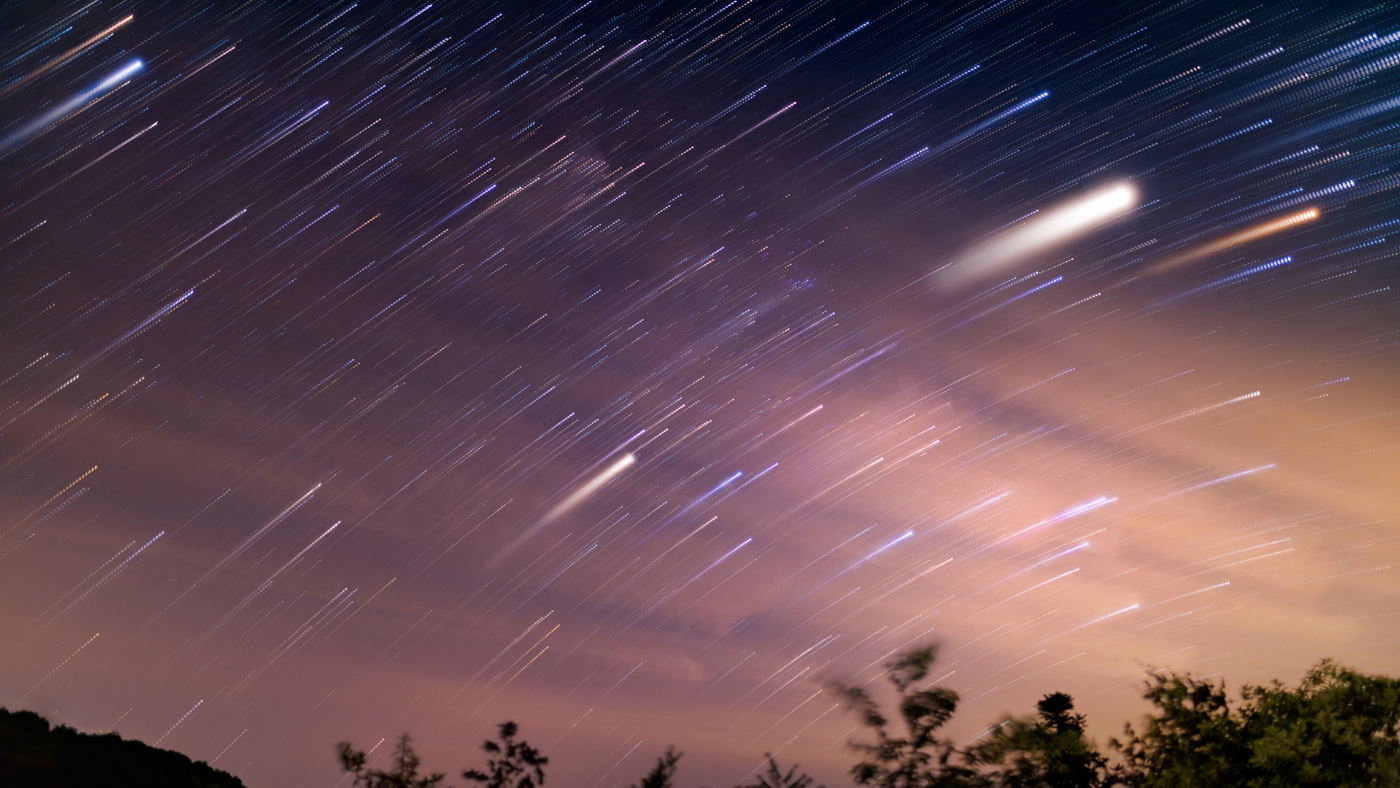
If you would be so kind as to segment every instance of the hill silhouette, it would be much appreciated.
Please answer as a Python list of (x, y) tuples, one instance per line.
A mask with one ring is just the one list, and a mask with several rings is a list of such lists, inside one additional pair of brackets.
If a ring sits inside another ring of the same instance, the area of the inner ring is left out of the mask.
[(52, 727), (46, 719), (31, 711), (9, 711), (0, 707), (0, 785), (15, 788), (194, 788), (244, 788), (242, 781), (234, 776), (177, 752), (152, 747), (139, 741), (124, 739), (115, 733), (85, 734), (66, 726)]

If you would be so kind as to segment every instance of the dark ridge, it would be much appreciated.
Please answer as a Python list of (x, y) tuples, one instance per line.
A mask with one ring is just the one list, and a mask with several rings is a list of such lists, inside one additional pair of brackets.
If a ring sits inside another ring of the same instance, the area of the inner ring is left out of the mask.
[(177, 752), (152, 747), (140, 741), (124, 739), (114, 732), (105, 734), (85, 734), (63, 725), (52, 727), (46, 719), (31, 711), (9, 711), (0, 707), (0, 787), (13, 788), (245, 788), (239, 778)]

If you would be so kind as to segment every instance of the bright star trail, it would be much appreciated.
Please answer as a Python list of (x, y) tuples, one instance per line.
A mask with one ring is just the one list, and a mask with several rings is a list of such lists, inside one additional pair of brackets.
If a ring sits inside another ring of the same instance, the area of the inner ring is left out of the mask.
[(953, 733), (966, 738), (1057, 689), (1073, 694), (1101, 742), (1142, 711), (1135, 683), (1149, 664), (1250, 683), (1295, 676), (1325, 655), (1367, 671), (1400, 672), (1400, 442), (1400, 67), (1400, 14), (1392, 3), (786, 3), (740, 0), (696, 4), (97, 1), (8, 3), (0, 63), (0, 705), (33, 709), (84, 731), (112, 730), (213, 762), (255, 787), (337, 785), (332, 746), (414, 733), (428, 767), (457, 774), (495, 723), (513, 719), (550, 758), (550, 785), (610, 788), (635, 782), (670, 743), (684, 752), (681, 785), (735, 785), (771, 751), (833, 786), (847, 784), (849, 716), (820, 695), (823, 680), (872, 681), (888, 655), (928, 641), (943, 644), (936, 677), (963, 696)]

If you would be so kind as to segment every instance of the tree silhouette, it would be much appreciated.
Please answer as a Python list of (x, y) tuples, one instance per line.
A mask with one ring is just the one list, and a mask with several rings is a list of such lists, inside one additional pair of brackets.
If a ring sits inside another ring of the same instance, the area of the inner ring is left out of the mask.
[(757, 775), (756, 782), (736, 788), (809, 788), (815, 780), (805, 773), (798, 774), (798, 765), (794, 764), (785, 774), (781, 771), (771, 753), (766, 753), (767, 763), (767, 768), (765, 772)]
[[(1038, 702), (1034, 716), (1007, 719), (978, 744), (963, 750), (938, 734), (957, 709), (958, 693), (942, 687), (920, 688), (936, 658), (931, 646), (900, 655), (884, 667), (897, 696), (898, 722), (893, 724), (864, 687), (829, 684), (858, 714), (875, 741), (849, 743), (860, 758), (850, 772), (856, 784), (876, 788), (1326, 788), (1400, 787), (1400, 679), (1366, 675), (1324, 659), (1310, 670), (1296, 689), (1275, 681), (1267, 686), (1244, 686), (1234, 703), (1224, 685), (1178, 673), (1149, 674), (1144, 696), (1154, 707), (1137, 728), (1126, 724), (1124, 740), (1111, 740), (1107, 757), (1085, 735), (1085, 720), (1066, 693), (1049, 693)], [(500, 726), (500, 740), (482, 744), (490, 757), (485, 770), (467, 770), (462, 776), (484, 788), (541, 788), (548, 759), (524, 741), (517, 741), (518, 726), (508, 721)], [(342, 741), (337, 747), (342, 769), (355, 776), (355, 788), (440, 788), (444, 774), (419, 774), (421, 764), (407, 733), (398, 739), (388, 771), (367, 768), (367, 754)], [(34, 748), (34, 736), (48, 732), (47, 724), (27, 711), (7, 718), (0, 710), (0, 723), (37, 721), (34, 731), (0, 728), (0, 786), (14, 773), (5, 755), (24, 741), (26, 753)], [(765, 771), (741, 788), (812, 788), (814, 780), (794, 766), (784, 772), (769, 753)], [(681, 753), (670, 747), (633, 788), (672, 788)], [(115, 736), (86, 737), (61, 727), (52, 733), (86, 743), (123, 742)], [(64, 786), (108, 785), (111, 780), (63, 782)], [(220, 785), (196, 776), (194, 786)], [(173, 761), (179, 754), (151, 750)], [(212, 775), (228, 776), (194, 763)]]
[[(501, 742), (485, 741), (482, 749), (501, 757), (488, 759), (486, 770), (469, 769), (462, 774), (465, 779), (482, 784), (483, 788), (539, 788), (544, 782), (544, 766), (548, 764), (548, 758), (526, 742), (514, 740), (519, 727), (511, 721), (500, 725)], [(442, 773), (418, 774), (421, 762), (414, 749), (408, 733), (400, 735), (394, 750), (392, 767), (387, 771), (367, 769), (367, 753), (355, 749), (348, 740), (337, 744), (337, 753), (343, 771), (353, 775), (356, 788), (437, 788), (446, 776)]]
[(874, 700), (863, 688), (834, 683), (827, 686), (846, 700), (848, 708), (858, 713), (864, 726), (875, 734), (876, 743), (851, 742), (850, 747), (862, 756), (850, 772), (856, 784), (886, 788), (951, 788), (985, 784), (975, 770), (954, 762), (955, 755), (961, 761), (963, 756), (951, 742), (936, 735), (955, 712), (959, 697), (956, 692), (945, 688), (915, 689), (915, 684), (925, 679), (936, 656), (936, 646), (928, 646), (904, 654), (886, 665), (889, 678), (899, 697), (898, 709), (904, 723), (904, 735), (894, 731)]
[(548, 764), (548, 758), (541, 755), (538, 750), (523, 741), (515, 742), (514, 737), (519, 727), (511, 721), (500, 724), (500, 744), (490, 740), (485, 741), (482, 746), (485, 751), (500, 757), (488, 759), (487, 771), (470, 769), (462, 773), (464, 778), (479, 783), (485, 788), (538, 788), (544, 781), (543, 767)]
[(1185, 675), (1165, 674), (1149, 677), (1144, 697), (1159, 710), (1156, 714), (1145, 716), (1141, 734), (1130, 723), (1124, 725), (1125, 741), (1110, 740), (1110, 745), (1125, 761), (1123, 780), (1131, 785), (1144, 786), (1156, 783), (1158, 777), (1178, 776), (1185, 785), (1235, 784), (1239, 777), (1237, 765), (1248, 761), (1248, 750), (1241, 730), (1242, 720), (1230, 710), (1226, 688)]
[(672, 779), (677, 768), (677, 764), (683, 753), (675, 752), (673, 745), (661, 756), (659, 756), (656, 766), (636, 785), (630, 788), (672, 788), (673, 784)]
[(414, 750), (408, 733), (403, 733), (398, 739), (394, 749), (393, 764), (389, 772), (366, 768), (367, 754), (354, 748), (349, 741), (340, 742), (337, 746), (338, 757), (343, 771), (354, 775), (354, 786), (366, 788), (435, 788), (446, 776), (440, 772), (419, 777), (418, 772), (421, 761)]
[(997, 728), (988, 740), (972, 748), (968, 755), (970, 762), (993, 767), (988, 779), (1001, 788), (1103, 788), (1113, 784), (1106, 760), (1084, 736), (1085, 716), (1073, 712), (1073, 699), (1065, 693), (1051, 693), (1037, 703), (1037, 717), (1009, 719)]
[(1153, 788), (1225, 785), (1258, 788), (1400, 786), (1400, 680), (1382, 676), (1368, 676), (1325, 659), (1308, 671), (1297, 690), (1275, 681), (1267, 687), (1245, 685), (1239, 705), (1232, 708), (1225, 686), (1183, 675), (1150, 676), (1145, 696), (1157, 709), (1145, 718), (1141, 732), (1126, 724), (1126, 740), (1110, 742), (1125, 762), (1117, 775), (1127, 785)]

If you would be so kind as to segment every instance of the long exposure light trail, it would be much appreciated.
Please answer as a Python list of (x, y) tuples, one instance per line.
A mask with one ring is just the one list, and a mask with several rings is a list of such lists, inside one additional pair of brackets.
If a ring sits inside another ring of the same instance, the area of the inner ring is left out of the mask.
[(929, 680), (960, 696), (948, 740), (973, 742), (1052, 692), (1071, 694), (1099, 742), (1141, 714), (1143, 666), (1263, 685), (1331, 655), (1367, 674), (1400, 673), (1387, 625), (1400, 607), (1395, 390), (1399, 390), (1400, 24), (1390, 3), (875, 3), (709, 0), (679, 7), (597, 1), (529, 3), (49, 2), (17, 5), (0, 61), (0, 699), (81, 731), (116, 731), (234, 773), (247, 785), (335, 785), (334, 742), (352, 740), (381, 769), (405, 730), (431, 772), (476, 766), (470, 747), (508, 719), (549, 758), (549, 784), (615, 788), (636, 782), (671, 744), (684, 753), (678, 785), (738, 785), (772, 752), (827, 786), (849, 784), (853, 719), (828, 682), (877, 688), (892, 655), (937, 644)]

